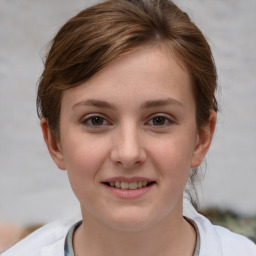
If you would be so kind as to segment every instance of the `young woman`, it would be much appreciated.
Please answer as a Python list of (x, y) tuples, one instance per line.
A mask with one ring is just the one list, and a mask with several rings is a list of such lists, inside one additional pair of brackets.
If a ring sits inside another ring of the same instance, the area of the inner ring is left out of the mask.
[(62, 27), (53, 40), (39, 84), (37, 102), (42, 131), (50, 154), (59, 168), (67, 171), (72, 188), (81, 205), (82, 220), (74, 223), (56, 223), (45, 226), (6, 252), (3, 256), (15, 255), (62, 256), (76, 255), (105, 256), (125, 255), (151, 256), (155, 255), (204, 256), (256, 255), (256, 247), (252, 242), (223, 228), (214, 226), (191, 206), (184, 207), (183, 196), (187, 182), (192, 182), (197, 174), (197, 168), (203, 160), (210, 146), (214, 131), (218, 106), (215, 96), (217, 75), (210, 48), (201, 32), (191, 21), (171, 0), (110, 0), (86, 9), (70, 20)]

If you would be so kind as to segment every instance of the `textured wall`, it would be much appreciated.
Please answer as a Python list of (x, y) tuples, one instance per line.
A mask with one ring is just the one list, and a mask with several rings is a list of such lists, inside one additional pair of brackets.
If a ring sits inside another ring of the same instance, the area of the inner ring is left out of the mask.
[[(0, 0), (0, 156), (0, 216), (23, 223), (44, 222), (68, 216), (72, 216), (78, 212), (79, 206), (69, 187), (66, 173), (58, 170), (49, 157), (41, 135), (35, 107), (36, 83), (42, 69), (42, 59), (46, 44), (62, 24), (84, 7), (96, 1), (65, 0)], [(256, 51), (255, 47), (256, 33), (256, 2), (252, 0), (241, 1), (237, 0), (175, 0), (178, 4), (184, 8), (206, 35), (212, 47), (219, 74), (219, 82), (221, 89), (219, 97), (222, 108), (219, 118), (216, 133), (211, 150), (207, 157), (207, 168), (201, 200), (203, 206), (216, 206), (233, 209), (243, 214), (251, 215), (256, 213), (255, 187), (256, 173), (256, 120), (255, 116), (256, 104), (256, 85), (255, 81), (256, 65)]]

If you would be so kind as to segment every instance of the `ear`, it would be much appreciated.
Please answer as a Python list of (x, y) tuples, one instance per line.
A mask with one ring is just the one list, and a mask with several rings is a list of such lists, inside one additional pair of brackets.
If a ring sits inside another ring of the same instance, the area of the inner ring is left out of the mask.
[(216, 112), (213, 110), (211, 110), (208, 124), (207, 124), (198, 131), (198, 135), (191, 163), (191, 168), (194, 168), (199, 166), (203, 160), (211, 144), (216, 124)]
[(53, 136), (48, 124), (47, 120), (44, 118), (42, 118), (40, 122), (40, 124), (45, 142), (47, 146), (49, 152), (52, 158), (58, 167), (62, 170), (66, 170), (66, 167), (63, 155), (60, 144), (59, 142), (58, 144)]

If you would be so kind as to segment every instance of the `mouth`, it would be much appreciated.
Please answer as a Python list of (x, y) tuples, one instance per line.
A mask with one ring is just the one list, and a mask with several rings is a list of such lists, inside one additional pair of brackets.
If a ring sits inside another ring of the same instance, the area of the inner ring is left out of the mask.
[(105, 184), (107, 186), (123, 190), (134, 190), (151, 186), (157, 182), (153, 181), (138, 181), (133, 182), (117, 181), (111, 181), (109, 182), (103, 182), (103, 184)]

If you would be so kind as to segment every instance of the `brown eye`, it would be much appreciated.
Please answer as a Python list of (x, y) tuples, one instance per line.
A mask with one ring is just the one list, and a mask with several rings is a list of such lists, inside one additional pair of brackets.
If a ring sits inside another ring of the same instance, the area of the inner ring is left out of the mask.
[(169, 123), (169, 119), (168, 121), (167, 118), (159, 116), (157, 117), (155, 117), (152, 119), (153, 125), (159, 126), (166, 125), (164, 124)]
[(90, 127), (99, 127), (109, 125), (109, 122), (104, 118), (100, 116), (94, 115), (95, 116), (90, 116), (84, 120), (83, 119), (82, 124)]
[(156, 128), (162, 129), (167, 128), (172, 125), (175, 124), (174, 118), (173, 120), (169, 115), (167, 116), (163, 114), (158, 114), (160, 115), (156, 115), (149, 120), (146, 124), (152, 127), (153, 128), (158, 129)]
[(91, 117), (91, 124), (95, 126), (98, 126), (103, 125), (104, 121), (105, 120), (101, 117), (97, 116), (93, 117)]

